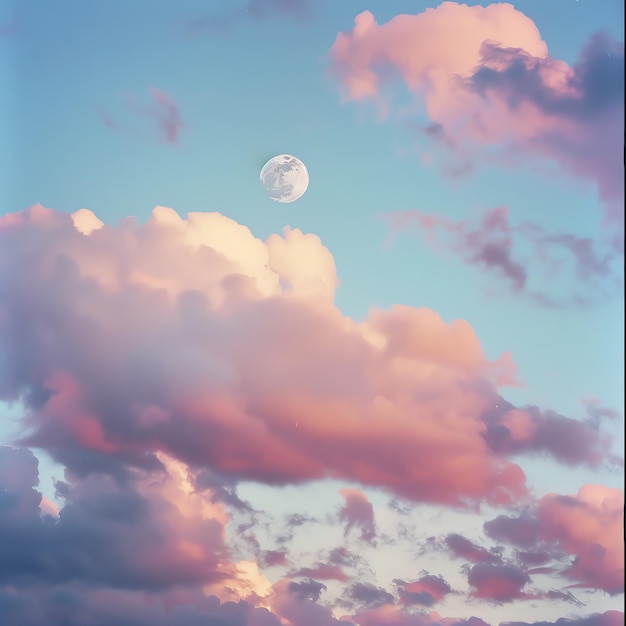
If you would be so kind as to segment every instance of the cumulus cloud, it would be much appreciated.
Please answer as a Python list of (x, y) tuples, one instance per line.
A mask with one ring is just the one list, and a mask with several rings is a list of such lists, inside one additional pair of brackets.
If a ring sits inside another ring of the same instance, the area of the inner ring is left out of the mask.
[(60, 626), (69, 623), (92, 624), (96, 626), (112, 626), (122, 624), (130, 626), (198, 626), (202, 624), (218, 624), (222, 626), (282, 626), (279, 618), (264, 608), (256, 608), (244, 602), (231, 602), (221, 603), (216, 597), (207, 597), (199, 592), (180, 597), (172, 596), (165, 599), (145, 596), (119, 589), (88, 589), (63, 585), (48, 588), (44, 591), (0, 588), (0, 612), (7, 625)]
[[(422, 572), (418, 579), (395, 579), (395, 594), (379, 584), (371, 570), (368, 553), (379, 535), (374, 508), (365, 488), (383, 488), (394, 505), (376, 514), (409, 517), (412, 502), (442, 503), (461, 507), (527, 505), (519, 521), (502, 515), (484, 527), (489, 537), (514, 546), (514, 558), (505, 558), (502, 545), (487, 549), (459, 534), (445, 534), (436, 547), (467, 561), (464, 570), (473, 596), (498, 602), (535, 599), (575, 602), (571, 591), (528, 589), (529, 578), (542, 566), (559, 572), (567, 582), (616, 594), (623, 585), (623, 559), (619, 558), (622, 494), (590, 486), (575, 496), (547, 496), (533, 505), (522, 470), (508, 456), (540, 450), (565, 463), (597, 465), (606, 450), (600, 425), (615, 414), (591, 399), (584, 431), (560, 416), (531, 413), (519, 421), (499, 394), (502, 387), (517, 384), (511, 355), (489, 362), (468, 322), (445, 322), (434, 311), (403, 306), (373, 311), (361, 322), (342, 315), (333, 302), (339, 281), (333, 257), (318, 237), (288, 228), (262, 242), (245, 227), (217, 213), (180, 216), (171, 209), (157, 207), (145, 225), (130, 219), (108, 226), (85, 208), (71, 216), (38, 206), (0, 218), (0, 401), (19, 402), (24, 412), (21, 444), (44, 450), (66, 467), (64, 478), (55, 482), (57, 506), (38, 491), (38, 461), (28, 448), (0, 447), (0, 612), (10, 623), (61, 626), (71, 617), (100, 626), (120, 623), (192, 626), (207, 620), (227, 626), (381, 626), (484, 626), (479, 618), (449, 618), (428, 611), (455, 593), (445, 578)], [(339, 490), (343, 502), (337, 512), (346, 535), (359, 534), (358, 554), (342, 545), (293, 558), (300, 528), (321, 529), (318, 520), (297, 513), (273, 519), (240, 496), (239, 483), (245, 480), (270, 485), (304, 483), (326, 477), (361, 486)], [(332, 611), (324, 595), (338, 582), (344, 583)], [(561, 448), (558, 439), (572, 441), (573, 457)], [(563, 553), (574, 560), (563, 566)]]
[(353, 29), (338, 34), (330, 53), (331, 70), (338, 79), (345, 101), (375, 101), (384, 115), (391, 109), (390, 84), (399, 79), (413, 97), (423, 103), (437, 138), (464, 160), (463, 169), (480, 157), (516, 163), (519, 155), (552, 159), (573, 176), (586, 179), (596, 184), (605, 207), (605, 218), (617, 234), (623, 219), (622, 197), (624, 192), (623, 145), (624, 47), (603, 34), (593, 36), (573, 66), (552, 57), (534, 22), (510, 4), (494, 3), (485, 7), (445, 2), (416, 15), (399, 15), (379, 26), (370, 10), (357, 15)]
[(396, 306), (389, 310), (373, 310), (365, 321), (357, 322), (342, 315), (332, 302), (338, 281), (332, 256), (317, 237), (289, 229), (262, 242), (243, 226), (219, 214), (190, 214), (185, 221), (172, 210), (157, 206), (146, 225), (130, 220), (85, 231), (98, 223), (84, 211), (73, 218), (39, 206), (0, 218), (0, 355), (0, 399), (22, 401), (26, 408), (24, 444), (42, 447), (79, 477), (98, 470), (121, 476), (131, 467), (154, 471), (161, 467), (160, 452), (199, 469), (206, 468), (227, 480), (249, 479), (272, 485), (303, 482), (331, 476), (383, 488), (416, 501), (459, 503), (480, 499), (502, 504), (526, 496), (525, 477), (519, 466), (494, 453), (484, 440), (483, 414), (501, 386), (516, 384), (514, 364), (507, 353), (494, 362), (487, 361), (472, 327), (461, 319), (447, 324), (431, 309)]
[(612, 595), (622, 593), (624, 588), (624, 541), (623, 537), (624, 511), (624, 490), (597, 485), (585, 485), (573, 496), (548, 494), (542, 498), (534, 509), (524, 511), (516, 516), (501, 515), (485, 523), (484, 530), (491, 537), (526, 549), (537, 548), (536, 555), (562, 552), (574, 557), (566, 568), (559, 567), (560, 575), (574, 582), (573, 587), (600, 589)]
[[(163, 471), (132, 470), (121, 483), (100, 472), (80, 479), (67, 472), (64, 481), (57, 482), (57, 496), (64, 501), (58, 519), (39, 515), (41, 496), (37, 489), (37, 460), (30, 450), (0, 446), (0, 610), (6, 623), (59, 626), (71, 619), (102, 626), (120, 623), (194, 626), (207, 621), (232, 626), (276, 626), (280, 624), (330, 626), (353, 624), (360, 626), (485, 626), (480, 618), (442, 618), (438, 614), (412, 611), (411, 606), (430, 607), (453, 591), (444, 578), (424, 573), (416, 582), (395, 581), (400, 601), (380, 585), (352, 580), (335, 606), (344, 606), (350, 612), (339, 620), (321, 600), (327, 585), (311, 578), (282, 578), (272, 585), (254, 561), (234, 561), (224, 535), (229, 516), (224, 507), (193, 488), (194, 470), (174, 459), (161, 455)], [(553, 532), (566, 551), (595, 543), (602, 519), (592, 525), (589, 510), (586, 518), (569, 516), (558, 507), (576, 507), (589, 502), (609, 515), (624, 503), (613, 492), (594, 486), (582, 489), (576, 498), (552, 495), (539, 503), (539, 518), (546, 521), (546, 541), (551, 541)], [(580, 604), (569, 592), (554, 589), (547, 592), (527, 591), (531, 573), (519, 566), (477, 558), (465, 569), (473, 596), (497, 603), (543, 598)], [(612, 626), (620, 613), (610, 612), (571, 623), (575, 625)], [(353, 565), (356, 558), (343, 548), (331, 552), (329, 562)], [(500, 538), (519, 537), (500, 518), (487, 532), (501, 526)], [(607, 536), (618, 537), (613, 526), (606, 525)], [(517, 539), (518, 544), (529, 545), (533, 539)], [(609, 561), (598, 565), (610, 572)], [(589, 572), (589, 560), (579, 566)], [(617, 546), (606, 544), (607, 552)]]

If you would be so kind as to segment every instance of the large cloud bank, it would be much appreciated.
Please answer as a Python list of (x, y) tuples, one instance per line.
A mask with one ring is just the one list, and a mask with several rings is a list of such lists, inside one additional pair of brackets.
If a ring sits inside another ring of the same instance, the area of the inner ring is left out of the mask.
[[(352, 573), (359, 560), (341, 547), (309, 567), (296, 567), (288, 558), (290, 536), (276, 541), (272, 550), (256, 549), (257, 563), (237, 557), (226, 535), (234, 512), (251, 508), (237, 496), (237, 483), (243, 480), (270, 485), (298, 484), (328, 478), (379, 489), (412, 502), (462, 506), (526, 504), (527, 517), (493, 520), (485, 532), (521, 550), (514, 559), (473, 559), (482, 549), (460, 536), (440, 544), (467, 561), (468, 596), (502, 603), (536, 597), (572, 601), (564, 591), (552, 596), (532, 590), (531, 553), (543, 551), (576, 559), (559, 570), (567, 583), (615, 594), (623, 587), (623, 559), (614, 556), (623, 495), (590, 487), (573, 496), (534, 501), (521, 468), (512, 458), (539, 453), (563, 464), (596, 466), (610, 453), (610, 440), (597, 425), (527, 407), (516, 409), (498, 394), (518, 380), (511, 355), (488, 360), (473, 329), (464, 320), (445, 322), (434, 311), (403, 306), (371, 311), (363, 323), (344, 316), (332, 302), (339, 283), (333, 257), (316, 236), (289, 229), (262, 242), (245, 227), (217, 213), (179, 216), (174, 210), (158, 206), (144, 225), (130, 218), (110, 227), (84, 208), (71, 216), (38, 205), (0, 218), (0, 401), (19, 402), (25, 411), (19, 448), (0, 447), (0, 609), (10, 624), (210, 624), (252, 626), (481, 624), (479, 619), (444, 620), (429, 608), (454, 593), (446, 579), (426, 573), (398, 582), (395, 593), (361, 581)], [(372, 502), (358, 488), (345, 487), (337, 519), (347, 536), (372, 547), (381, 540)], [(65, 479), (55, 483), (61, 512), (41, 499), (36, 458), (27, 447), (43, 449), (66, 468)], [(318, 580), (350, 582), (341, 601), (347, 615), (341, 622), (319, 599), (326, 586)], [(610, 625), (618, 618), (609, 611), (571, 625)], [(284, 572), (272, 584), (258, 567), (264, 564)], [(303, 517), (290, 519), (290, 533), (308, 521)], [(577, 510), (584, 527), (571, 523), (570, 510)], [(563, 453), (563, 440), (573, 442), (572, 452)]]
[(451, 171), (466, 171), (479, 159), (497, 157), (497, 163), (519, 163), (521, 156), (554, 160), (569, 174), (596, 183), (605, 208), (605, 218), (618, 240), (623, 217), (624, 173), (623, 169), (624, 45), (600, 33), (591, 38), (573, 66), (552, 57), (534, 21), (507, 3), (495, 3), (484, 7), (447, 2), (416, 15), (398, 15), (385, 24), (378, 24), (370, 10), (356, 16), (354, 29), (339, 34), (331, 49), (330, 62), (346, 100), (375, 102), (386, 116), (393, 110), (393, 86), (399, 82), (413, 98), (424, 105), (430, 124), (421, 130), (448, 148), (455, 161)]

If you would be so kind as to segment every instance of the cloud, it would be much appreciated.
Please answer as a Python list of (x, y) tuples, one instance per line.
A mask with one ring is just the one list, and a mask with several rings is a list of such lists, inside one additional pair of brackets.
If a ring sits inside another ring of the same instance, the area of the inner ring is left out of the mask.
[(538, 519), (527, 510), (514, 517), (510, 517), (506, 515), (501, 515), (484, 523), (484, 530), (488, 536), (498, 541), (504, 541), (523, 548), (530, 548), (536, 546), (540, 539), (541, 533), (541, 527)]
[(497, 603), (507, 603), (527, 596), (522, 590), (531, 580), (527, 572), (522, 568), (510, 564), (476, 563), (468, 570), (468, 582), (473, 589), (471, 593), (474, 597), (488, 600)]
[[(615, 414), (595, 400), (588, 401), (584, 437), (570, 423), (542, 413), (532, 428), (506, 417), (514, 409), (499, 395), (501, 387), (517, 383), (511, 356), (488, 362), (474, 332), (465, 321), (445, 322), (433, 311), (408, 307), (374, 310), (359, 323), (341, 313), (333, 303), (339, 280), (332, 255), (317, 237), (288, 228), (262, 242), (243, 226), (219, 214), (191, 214), (185, 219), (159, 206), (145, 225), (130, 219), (108, 226), (85, 208), (71, 216), (37, 206), (0, 217), (0, 401), (19, 402), (24, 410), (22, 443), (45, 450), (66, 467), (65, 479), (56, 481), (57, 511), (39, 493), (37, 460), (27, 448), (0, 447), (0, 612), (15, 623), (63, 625), (71, 614), (99, 626), (119, 623), (194, 626), (204, 618), (229, 626), (426, 625), (485, 624), (477, 618), (443, 618), (427, 611), (454, 592), (445, 579), (422, 572), (416, 581), (395, 580), (396, 595), (378, 585), (365, 555), (340, 546), (294, 557), (296, 530), (319, 521), (298, 513), (274, 519), (239, 496), (237, 486), (243, 480), (270, 485), (302, 483), (324, 478), (387, 490), (387, 498), (475, 507), (480, 503), (527, 506), (522, 529), (498, 517), (484, 531), (515, 548), (507, 560), (502, 545), (487, 549), (460, 535), (449, 535), (436, 546), (470, 562), (464, 566), (474, 596), (503, 603), (512, 598), (577, 602), (567, 589), (529, 590), (521, 579), (551, 568), (571, 584), (614, 593), (623, 582), (623, 562), (618, 555), (621, 494), (594, 487), (571, 497), (553, 496), (532, 504), (521, 469), (505, 456), (541, 449), (560, 459), (557, 438), (589, 441), (562, 462), (586, 462), (609, 452), (592, 439)], [(354, 530), (372, 546), (377, 536), (375, 509), (364, 490), (354, 487), (338, 491), (344, 500), (337, 513), (347, 534)], [(506, 427), (515, 445), (502, 436), (495, 445), (490, 428)], [(326, 583), (335, 601), (335, 613), (323, 602)], [(411, 502), (394, 506), (406, 517)], [(265, 569), (284, 577), (272, 584)], [(341, 605), (356, 615), (337, 616)], [(334, 581), (345, 583), (336, 595)]]
[(309, 599), (315, 601), (319, 600), (322, 591), (326, 590), (326, 586), (322, 583), (310, 579), (299, 583), (297, 582), (289, 582), (288, 587), (288, 592), (291, 594), (296, 594), (302, 599)]
[(344, 595), (347, 600), (346, 605), (351, 607), (354, 603), (369, 608), (375, 608), (384, 605), (394, 605), (394, 596), (382, 588), (369, 583), (353, 582), (346, 590)]
[(501, 561), (501, 556), (497, 553), (491, 552), (459, 534), (454, 533), (448, 535), (445, 539), (445, 545), (454, 556), (467, 560), (473, 563), (482, 563), (499, 564)]
[(612, 453), (613, 437), (605, 431), (600, 429), (599, 414), (591, 408), (592, 413), (586, 420), (582, 421), (567, 417), (552, 411), (543, 411), (533, 405), (517, 408), (501, 399), (484, 414), (486, 426), (485, 439), (493, 450), (505, 455), (528, 454), (537, 454), (548, 455), (551, 459), (568, 466), (586, 465), (596, 469), (606, 465), (619, 466), (623, 465), (623, 460)]
[[(132, 95), (127, 98), (125, 104), (126, 111), (133, 114), (136, 120), (142, 118), (152, 120), (160, 137), (160, 141), (171, 144), (178, 144), (183, 124), (178, 105), (165, 93), (157, 89), (150, 88), (151, 103), (147, 105), (140, 103), (136, 96)], [(120, 122), (105, 109), (98, 105), (96, 109), (104, 125), (114, 131), (142, 138), (146, 136), (146, 132), (138, 129), (136, 123), (127, 124)]]
[(359, 626), (489, 626), (486, 622), (479, 618), (473, 616), (466, 619), (462, 618), (442, 618), (438, 613), (408, 612), (396, 607), (389, 605), (384, 605), (375, 609), (365, 610), (356, 614), (353, 618)]
[(624, 492), (620, 489), (615, 489), (599, 485), (586, 485), (581, 488), (576, 496), (560, 496), (553, 494), (546, 495), (539, 504), (538, 513), (546, 540), (555, 542), (560, 548), (576, 557), (568, 568), (561, 573), (565, 576), (578, 582), (576, 586), (601, 589), (612, 595), (622, 593), (624, 589), (624, 542), (623, 538), (624, 516)]
[[(3, 446), (0, 450), (0, 610), (8, 624), (61, 625), (70, 618), (102, 626), (124, 623), (134, 625), (193, 626), (207, 621), (232, 626), (277, 626), (281, 624), (331, 626), (347, 625), (474, 626), (486, 624), (478, 618), (458, 619), (400, 609), (393, 595), (377, 585), (356, 581), (344, 589), (343, 599), (337, 603), (350, 609), (356, 604), (363, 607), (341, 619), (334, 617), (329, 607), (320, 603), (326, 584), (312, 579), (280, 579), (273, 586), (253, 561), (230, 561), (231, 546), (225, 543), (225, 528), (230, 518), (224, 508), (193, 488), (194, 470), (173, 459), (161, 455), (162, 472), (133, 471), (122, 484), (101, 473), (78, 479), (67, 471), (65, 481), (57, 482), (58, 496), (64, 501), (58, 519), (38, 514), (41, 496), (34, 488), (38, 481), (37, 461), (31, 451)], [(530, 572), (517, 565), (481, 561), (465, 568), (474, 596), (498, 603), (543, 598), (580, 604), (570, 592), (555, 589), (540, 593), (526, 591)], [(563, 506), (576, 510), (585, 502), (607, 511), (616, 510), (621, 503), (610, 490), (583, 488), (577, 498), (552, 496), (539, 503), (539, 516), (550, 520), (546, 528), (555, 529), (565, 550), (592, 541), (589, 518), (568, 515), (557, 508)], [(426, 574), (412, 583), (395, 580), (401, 604), (429, 607), (453, 591), (443, 578)], [(345, 549), (333, 551), (332, 562), (353, 563), (354, 559)], [(606, 534), (619, 541), (613, 519), (606, 527)], [(588, 623), (613, 625), (610, 613), (608, 620)], [(598, 564), (598, 568), (610, 566), (610, 560)], [(579, 565), (589, 571), (589, 561)], [(561, 532), (564, 523), (570, 534)]]
[(348, 488), (344, 488), (338, 492), (344, 497), (345, 503), (339, 513), (339, 520), (345, 523), (345, 535), (347, 536), (354, 527), (360, 528), (361, 532), (360, 539), (375, 546), (376, 530), (373, 506), (365, 494), (356, 489)]
[(502, 504), (526, 497), (525, 477), (519, 466), (494, 453), (485, 441), (483, 416), (500, 387), (517, 383), (510, 354), (488, 362), (470, 325), (461, 319), (446, 324), (434, 311), (403, 306), (374, 311), (361, 323), (342, 315), (332, 302), (338, 281), (332, 256), (317, 237), (289, 229), (262, 242), (243, 226), (219, 214), (190, 214), (185, 221), (172, 210), (157, 206), (146, 225), (127, 220), (83, 234), (87, 213), (75, 218), (38, 206), (0, 218), (0, 355), (0, 399), (7, 401), (21, 400), (26, 408), (24, 444), (43, 448), (78, 477), (104, 471), (122, 480), (131, 468), (154, 472), (161, 468), (160, 452), (198, 469), (207, 468), (227, 481), (250, 480), (275, 486), (332, 477), (378, 487), (411, 500), (463, 504), (477, 499)]
[(572, 176), (589, 180), (597, 185), (604, 205), (607, 225), (617, 234), (623, 221), (622, 201), (624, 190), (623, 149), (624, 47), (603, 34), (593, 36), (573, 66), (551, 57), (534, 22), (510, 4), (495, 3), (485, 7), (443, 2), (438, 8), (429, 8), (417, 15), (399, 15), (380, 26), (370, 11), (357, 15), (353, 30), (339, 33), (330, 51), (330, 67), (340, 84), (345, 101), (374, 101), (385, 116), (391, 108), (390, 86), (400, 81), (411, 96), (424, 105), (431, 123), (448, 147), (471, 162), (483, 159), (514, 164), (522, 157), (552, 159)]
[(312, 581), (306, 581), (302, 583), (288, 582), (283, 580), (274, 585), (274, 595), (272, 605), (273, 610), (289, 623), (296, 625), (309, 626), (354, 626), (350, 621), (340, 621), (334, 618), (330, 609), (318, 603), (317, 601), (322, 590), (325, 589), (325, 585)]
[(554, 622), (548, 622), (546, 621), (529, 623), (527, 622), (504, 622), (499, 626), (621, 626), (624, 621), (624, 614), (617, 611), (607, 611), (601, 614), (595, 614), (583, 617), (565, 618), (561, 618)]
[(5, 624), (12, 626), (22, 625), (35, 626), (61, 626), (68, 623), (89, 624), (96, 626), (115, 626), (121, 624), (132, 626), (199, 626), (203, 624), (213, 624), (221, 626), (280, 626), (282, 622), (265, 608), (255, 608), (244, 602), (232, 603), (220, 603), (216, 597), (204, 597), (200, 592), (180, 597), (165, 598), (145, 596), (123, 590), (106, 588), (97, 590), (65, 585), (41, 590), (26, 590), (0, 587), (0, 610)]
[[(549, 306), (582, 305), (606, 301), (619, 285), (616, 253), (609, 247), (603, 247), (589, 237), (582, 237), (568, 233), (549, 233), (536, 224), (525, 222), (512, 225), (507, 207), (499, 207), (485, 212), (479, 223), (474, 225), (465, 220), (455, 221), (439, 215), (413, 210), (397, 212), (382, 216), (390, 225), (389, 243), (394, 234), (409, 230), (425, 235), (426, 242), (436, 249), (458, 255), (465, 263), (500, 277), (508, 285), (510, 292), (527, 297), (539, 304)], [(551, 289), (534, 287), (533, 276), (549, 276)], [(554, 288), (555, 284), (561, 285), (559, 289)]]
[[(36, 459), (29, 450), (0, 447), (0, 480), (3, 496), (0, 505), (0, 584), (25, 585), (35, 583), (53, 585), (79, 582), (92, 585), (156, 591), (182, 584), (205, 583), (235, 575), (225, 558), (224, 533), (225, 515), (200, 499), (191, 497), (167, 475), (157, 479), (136, 475), (134, 482), (121, 486), (104, 476), (93, 475), (83, 481), (60, 482), (58, 488), (65, 501), (57, 520), (39, 514), (40, 494), (34, 488), (38, 482)], [(18, 483), (10, 478), (19, 474)], [(176, 534), (170, 533), (173, 527), (178, 529)]]
[(429, 574), (425, 574), (418, 579), (412, 582), (408, 582), (398, 579), (394, 580), (399, 594), (401, 603), (406, 606), (415, 605), (419, 605), (429, 607), (440, 601), (447, 595), (452, 593), (452, 589), (448, 582), (441, 576), (436, 576)]
[(344, 582), (348, 580), (348, 576), (340, 566), (327, 563), (319, 563), (312, 567), (304, 567), (294, 571), (292, 575), (295, 577), (307, 577), (320, 580), (335, 580)]
[(491, 537), (499, 541), (505, 541), (522, 548), (537, 548), (545, 553), (563, 552), (574, 557), (568, 566), (560, 569), (560, 575), (575, 582), (573, 586), (577, 587), (603, 590), (612, 595), (622, 593), (624, 588), (624, 560), (623, 523), (624, 495), (623, 490), (597, 485), (584, 485), (575, 496), (548, 494), (541, 499), (536, 508), (524, 511), (516, 516), (500, 515), (484, 524), (484, 531)]

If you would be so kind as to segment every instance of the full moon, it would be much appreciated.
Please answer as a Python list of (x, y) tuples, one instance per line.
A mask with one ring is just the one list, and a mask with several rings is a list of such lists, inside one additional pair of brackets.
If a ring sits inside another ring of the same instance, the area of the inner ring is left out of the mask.
[(295, 156), (282, 154), (272, 158), (265, 163), (260, 173), (260, 180), (270, 198), (275, 201), (283, 203), (290, 203), (298, 199), (306, 192), (309, 182), (309, 177), (307, 169), (303, 162)]

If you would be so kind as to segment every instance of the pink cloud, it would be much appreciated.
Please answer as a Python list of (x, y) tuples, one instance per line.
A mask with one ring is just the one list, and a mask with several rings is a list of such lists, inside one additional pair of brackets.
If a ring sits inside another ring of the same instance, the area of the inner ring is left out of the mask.
[(624, 492), (620, 489), (615, 489), (599, 485), (586, 485), (581, 488), (576, 496), (561, 496), (550, 494), (544, 497), (539, 504), (538, 515), (543, 527), (543, 535), (547, 541), (554, 541), (557, 545), (570, 554), (575, 555), (574, 561), (562, 574), (567, 577), (579, 581), (576, 586), (602, 589), (611, 594), (623, 593), (624, 587)]
[(502, 399), (483, 416), (488, 427), (484, 437), (492, 449), (506, 456), (514, 456), (520, 454), (547, 456), (565, 465), (573, 466), (586, 465), (592, 468), (599, 468), (603, 466), (623, 467), (623, 459), (612, 453), (614, 437), (601, 427), (601, 417), (591, 409), (591, 414), (583, 421), (564, 416), (552, 411), (542, 411), (536, 406), (526, 406), (518, 409)]
[(514, 155), (553, 159), (575, 178), (584, 178), (597, 184), (604, 205), (607, 223), (618, 229), (623, 220), (623, 46), (600, 34), (592, 38), (573, 67), (551, 57), (534, 22), (510, 4), (498, 3), (486, 7), (444, 2), (438, 8), (429, 8), (417, 15), (399, 15), (379, 26), (370, 11), (357, 15), (353, 30), (339, 33), (331, 49), (331, 71), (339, 79), (344, 101), (374, 101), (385, 116), (391, 108), (390, 86), (400, 81), (412, 97), (423, 104), (437, 134), (449, 150), (470, 162), (482, 157), (515, 163)]
[[(31, 451), (0, 446), (0, 613), (8, 624), (59, 625), (71, 619), (100, 624), (130, 621), (137, 625), (185, 626), (207, 621), (232, 626), (276, 626), (280, 624), (328, 626), (380, 626), (485, 626), (480, 618), (444, 618), (435, 612), (416, 611), (410, 604), (428, 607), (452, 592), (444, 579), (426, 574), (413, 583), (395, 581), (406, 609), (398, 606), (396, 596), (369, 582), (356, 581), (347, 586), (337, 606), (346, 606), (348, 615), (337, 617), (323, 601), (327, 585), (314, 579), (282, 578), (272, 585), (253, 561), (232, 561), (233, 546), (226, 543), (226, 528), (230, 516), (225, 507), (194, 487), (199, 471), (161, 453), (159, 470), (130, 470), (122, 481), (100, 472), (81, 478), (66, 472), (65, 480), (56, 483), (57, 497), (64, 502), (57, 520), (39, 514), (41, 496), (37, 491), (37, 461)], [(576, 497), (546, 496), (538, 506), (544, 528), (553, 530), (565, 549), (572, 551), (595, 541), (604, 528), (614, 538), (617, 525), (613, 514), (623, 506), (623, 495), (604, 487), (585, 486)], [(513, 564), (478, 562), (466, 569), (473, 596), (499, 603), (536, 598), (575, 602), (569, 591), (526, 592), (530, 571)], [(621, 614), (614, 611), (601, 615), (559, 620), (559, 626), (613, 626)], [(568, 514), (583, 503), (602, 515), (598, 519)], [(334, 551), (330, 561), (343, 563), (354, 560), (345, 549)], [(607, 551), (619, 546), (604, 542)], [(589, 561), (579, 565), (589, 571)]]
[[(180, 134), (183, 124), (178, 105), (167, 94), (151, 87), (150, 92), (152, 100), (151, 105), (144, 105), (138, 102), (136, 96), (131, 96), (126, 99), (126, 110), (142, 118), (148, 118), (152, 120), (162, 140), (166, 143), (175, 144), (179, 142)], [(101, 106), (97, 106), (96, 110), (105, 126), (117, 132), (143, 137), (145, 132), (137, 130), (135, 124), (128, 125), (120, 122)]]
[(350, 621), (336, 620), (329, 608), (317, 602), (326, 586), (311, 580), (298, 583), (293, 581), (281, 580), (274, 585), (274, 593), (272, 599), (272, 610), (288, 623), (305, 625), (309, 624), (319, 626), (352, 626)]
[[(455, 221), (439, 215), (412, 210), (388, 214), (383, 217), (390, 225), (389, 243), (395, 234), (408, 231), (424, 234), (426, 242), (437, 250), (456, 254), (466, 263), (503, 278), (513, 293), (525, 295), (537, 303), (549, 306), (580, 305), (607, 299), (619, 285), (617, 264), (619, 259), (613, 250), (602, 246), (590, 238), (566, 233), (549, 233), (536, 224), (525, 222), (512, 225), (507, 207), (500, 207), (485, 212), (478, 223), (472, 224), (467, 220)], [(552, 284), (550, 291), (533, 285), (533, 274), (537, 276), (549, 276)], [(554, 284), (566, 285), (563, 294), (554, 295)]]
[(376, 529), (373, 506), (365, 494), (356, 489), (348, 488), (340, 489), (339, 493), (343, 496), (345, 503), (339, 513), (339, 520), (345, 523), (345, 535), (347, 536), (354, 527), (360, 528), (362, 540), (369, 543), (374, 544), (376, 536)]
[(572, 586), (601, 589), (610, 594), (622, 593), (624, 588), (624, 556), (623, 521), (624, 497), (623, 490), (597, 485), (585, 485), (573, 496), (549, 494), (540, 499), (536, 510), (525, 512), (515, 517), (501, 515), (485, 524), (485, 530), (489, 536), (501, 541), (507, 541), (518, 546), (528, 548), (536, 546), (543, 551), (556, 549), (574, 557), (569, 566), (561, 570), (561, 575), (577, 582)]
[(477, 563), (470, 568), (468, 574), (468, 582), (473, 589), (472, 593), (473, 597), (486, 599), (496, 603), (503, 603), (526, 597), (523, 589), (530, 581), (530, 577), (524, 569), (514, 565), (503, 564)]
[(520, 467), (491, 450), (484, 438), (486, 426), (482, 416), (501, 386), (517, 384), (510, 354), (488, 362), (470, 325), (461, 319), (447, 324), (432, 310), (397, 306), (387, 311), (375, 310), (361, 323), (344, 316), (332, 303), (338, 280), (331, 254), (316, 237), (289, 229), (262, 242), (244, 227), (219, 214), (191, 214), (185, 221), (169, 208), (157, 207), (147, 225), (128, 221), (83, 232), (87, 217), (83, 210), (75, 226), (71, 217), (38, 206), (0, 218), (0, 276), (6, 295), (1, 302), (0, 343), (12, 366), (0, 380), (0, 396), (4, 399), (29, 398), (27, 422), (34, 432), (24, 440), (42, 447), (80, 476), (95, 470), (126, 473), (128, 467), (156, 468), (159, 451), (233, 480), (246, 479), (271, 484), (295, 483), (330, 477), (381, 487), (412, 500), (463, 504), (477, 499), (502, 504), (526, 497), (525, 477)]

